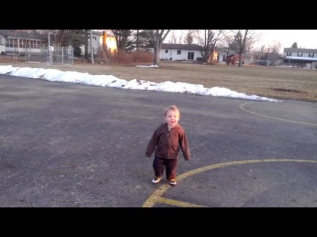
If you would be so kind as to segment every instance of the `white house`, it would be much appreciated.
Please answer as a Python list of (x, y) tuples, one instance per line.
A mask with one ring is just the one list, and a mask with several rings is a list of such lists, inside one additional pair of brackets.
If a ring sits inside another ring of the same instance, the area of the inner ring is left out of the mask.
[(316, 68), (317, 63), (317, 49), (313, 49), (295, 48), (284, 48), (283, 56), (284, 60), (284, 63), (292, 65), (296, 64), (299, 65), (304, 65), (307, 66), (305, 67)]
[(201, 50), (201, 46), (200, 46), (196, 44), (165, 44), (163, 43), (161, 48), (160, 55), (160, 59), (163, 60), (174, 60), (172, 61), (179, 60), (187, 60), (200, 61), (198, 60), (202, 58)]
[(0, 35), (0, 53), (3, 54), (5, 53), (5, 37), (2, 35)]
[(233, 51), (229, 49), (224, 49), (220, 48), (222, 49), (218, 49), (218, 63), (225, 63), (226, 61), (226, 59), (229, 55), (233, 55), (237, 54)]
[[(88, 53), (90, 56), (91, 50), (91, 41), (92, 43), (92, 50), (94, 54), (95, 55), (100, 54), (102, 58), (105, 54), (105, 50), (110, 51), (108, 52), (112, 53), (116, 52), (117, 48), (117, 44), (116, 39), (114, 36), (106, 34), (105, 30), (104, 32), (96, 31), (92, 31), (91, 37), (89, 34), (88, 41)], [(80, 46), (82, 54), (83, 56), (85, 53), (85, 46), (83, 45), (81, 46)]]
[(45, 51), (47, 39), (44, 35), (31, 33), (23, 32), (12, 30), (0, 30), (0, 53), (3, 54), (12, 54), (23, 55), (28, 52), (29, 52), (37, 54), (41, 53)]
[[(92, 31), (92, 49), (94, 54), (97, 54), (99, 51), (101, 47), (103, 42), (102, 41), (102, 36), (103, 36), (102, 32), (94, 31)], [(88, 54), (90, 54), (91, 50), (90, 40), (91, 38), (89, 34), (88, 41)], [(83, 56), (85, 53), (85, 45), (82, 45), (80, 46), (81, 50)]]
[(245, 65), (249, 65), (254, 63), (254, 57), (253, 53), (244, 53), (242, 54), (243, 60), (243, 64)]
[[(48, 52), (48, 35), (43, 33), (42, 34), (32, 33), (26, 31), (18, 30), (0, 30), (0, 54), (15, 55), (24, 55), (28, 54), (35, 55), (43, 55)], [(92, 31), (92, 47), (94, 54), (98, 54), (103, 44), (103, 33), (99, 31)], [(106, 44), (110, 50), (116, 49), (114, 37), (110, 36), (106, 36)], [(50, 45), (53, 52), (54, 46), (54, 37), (50, 37)], [(88, 53), (90, 54), (91, 49), (90, 44), (91, 39), (89, 35), (88, 42)], [(85, 45), (80, 46), (83, 56), (85, 53)]]
[[(219, 49), (218, 56), (218, 63), (225, 63), (228, 56), (235, 55), (235, 57), (238, 57), (238, 55), (235, 51), (228, 49)], [(242, 61), (243, 65), (249, 65), (254, 63), (254, 57), (253, 53), (243, 53), (241, 56)]]
[(219, 51), (218, 56), (218, 62), (221, 63), (225, 63), (226, 58), (228, 53), (223, 51)]

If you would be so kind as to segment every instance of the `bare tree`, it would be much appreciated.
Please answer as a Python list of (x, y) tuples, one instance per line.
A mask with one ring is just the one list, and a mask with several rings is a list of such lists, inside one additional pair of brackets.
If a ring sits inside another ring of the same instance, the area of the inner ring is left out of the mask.
[(174, 30), (172, 30), (170, 36), (168, 43), (171, 44), (176, 44), (177, 43), (177, 39), (176, 34)]
[(241, 62), (242, 53), (247, 52), (251, 50), (254, 44), (258, 39), (258, 35), (252, 30), (235, 30), (237, 31), (232, 31), (234, 35), (234, 39), (231, 46), (234, 50), (235, 52), (239, 54), (239, 67), (241, 67), (242, 61)]
[(137, 29), (135, 34), (136, 38), (136, 50), (140, 49), (139, 48), (139, 29)]
[(85, 50), (84, 55), (85, 59), (89, 60), (88, 49), (89, 37), (88, 35), (90, 30), (86, 29), (84, 31), (85, 45)]
[(272, 53), (276, 53), (279, 54), (280, 50), (282, 45), (280, 41), (276, 41), (278, 42), (273, 42), (272, 46), (271, 47)]
[(180, 30), (179, 33), (179, 35), (177, 43), (182, 44), (184, 35), (184, 31), (182, 30)]
[(114, 35), (116, 39), (118, 49), (125, 51), (125, 48), (128, 42), (128, 38), (132, 35), (133, 30), (129, 29), (113, 29), (112, 32)]
[(152, 30), (152, 37), (154, 44), (154, 63), (152, 64), (159, 66), (160, 54), (160, 52), (162, 45), (163, 42), (167, 36), (169, 34), (170, 30), (162, 30), (156, 29), (158, 30)]
[(31, 29), (33, 30), (16, 30), (14, 31), (25, 32), (33, 34), (32, 33), (38, 34), (47, 35), (47, 32), (50, 30), (37, 30)]
[(233, 35), (227, 32), (228, 31), (223, 31), (223, 37), (221, 42), (219, 43), (219, 47), (223, 49), (226, 53), (226, 57), (228, 57), (229, 56), (231, 51), (233, 51), (233, 49), (231, 48), (233, 40)]
[(81, 29), (74, 30), (72, 29), (43, 29), (39, 30), (18, 30), (22, 32), (27, 32), (33, 34), (39, 34), (45, 36), (47, 42), (47, 44), (49, 39), (50, 41), (50, 46), (59, 47), (65, 47), (72, 46), (74, 49), (74, 53), (77, 57), (81, 55), (81, 50), (80, 48), (83, 44), (85, 47), (85, 55), (88, 60), (88, 45), (89, 39), (88, 37), (90, 30), (86, 29), (87, 30)]
[(137, 32), (134, 32), (134, 39), (133, 43), (137, 46), (136, 47), (137, 50), (143, 48), (152, 48), (154, 47), (152, 39), (152, 30), (144, 30), (138, 29)]
[(168, 42), (170, 44), (182, 44), (183, 40), (183, 38), (184, 32), (181, 30), (171, 30)]
[(194, 37), (194, 32), (191, 30), (189, 30), (186, 34), (184, 40), (182, 41), (186, 44), (193, 44), (194, 39), (195, 35)]
[(50, 34), (50, 39), (52, 39), (55, 46), (66, 47), (70, 46), (71, 45), (74, 49), (75, 50), (79, 50), (80, 46), (80, 45), (84, 45), (85, 49), (85, 59), (89, 60), (88, 50), (89, 38), (90, 29), (81, 29), (77, 30), (67, 29), (63, 29), (61, 30), (47, 30), (46, 34)]
[(201, 47), (201, 53), (203, 58), (203, 62), (207, 63), (210, 59), (210, 56), (212, 56), (216, 47), (221, 40), (222, 32), (224, 31), (220, 30), (206, 30), (208, 29), (200, 31), (200, 30), (197, 31), (198, 39), (198, 43)]
[[(59, 30), (52, 34), (55, 36), (55, 43), (56, 45), (60, 45), (62, 47), (68, 47), (69, 45), (73, 45), (74, 40), (75, 41), (80, 41), (83, 45), (84, 43), (83, 36), (84, 30), (72, 30), (62, 29), (64, 30)], [(89, 30), (85, 30), (89, 33), (91, 31)]]

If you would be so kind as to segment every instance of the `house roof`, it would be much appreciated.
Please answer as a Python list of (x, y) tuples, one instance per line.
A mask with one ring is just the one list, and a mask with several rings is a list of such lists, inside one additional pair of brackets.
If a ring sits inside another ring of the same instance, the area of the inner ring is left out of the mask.
[(230, 49), (226, 48), (217, 48), (218, 52), (222, 54), (235, 54), (236, 52)]
[(44, 35), (32, 33), (23, 32), (19, 31), (11, 30), (0, 30), (0, 35), (2, 35), (6, 37), (22, 38), (25, 39), (37, 39), (46, 40), (46, 36)]
[(294, 60), (305, 61), (317, 61), (317, 58), (307, 57), (302, 57), (288, 56), (284, 56), (284, 59)]
[(103, 36), (103, 32), (99, 31), (92, 31), (92, 34), (95, 35), (99, 36)]
[(196, 44), (164, 44), (163, 42), (161, 49), (168, 49), (185, 50), (200, 50), (202, 49), (201, 46), (200, 46)]
[(297, 48), (284, 48), (284, 52), (295, 52), (310, 53), (317, 53), (317, 49), (313, 49)]

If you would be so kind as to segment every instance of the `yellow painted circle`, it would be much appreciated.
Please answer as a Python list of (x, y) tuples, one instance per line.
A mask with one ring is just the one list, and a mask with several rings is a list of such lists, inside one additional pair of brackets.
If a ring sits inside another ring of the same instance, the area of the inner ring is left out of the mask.
[[(315, 160), (305, 160), (283, 159), (264, 159), (262, 160), (246, 160), (220, 163), (196, 169), (182, 174), (177, 177), (177, 180), (180, 181), (186, 178), (195, 174), (214, 169), (221, 168), (228, 166), (237, 165), (241, 165), (254, 163), (273, 162), (292, 162), (317, 163), (317, 161)], [(165, 192), (171, 187), (169, 184), (162, 184), (162, 185), (158, 187), (158, 189), (154, 191), (142, 206), (143, 207), (152, 207), (157, 203), (164, 203), (170, 205), (181, 207), (206, 207), (204, 206), (198, 205), (179, 201), (165, 198), (162, 197)]]
[(254, 114), (256, 115), (265, 117), (274, 119), (288, 122), (297, 123), (301, 124), (310, 125), (317, 126), (317, 124), (313, 123), (309, 123), (297, 121), (289, 120), (276, 117), (270, 116), (263, 114), (256, 113), (246, 109), (244, 106), (248, 104), (254, 103), (256, 102), (250, 102), (242, 104), (238, 107), (243, 110), (249, 113)]

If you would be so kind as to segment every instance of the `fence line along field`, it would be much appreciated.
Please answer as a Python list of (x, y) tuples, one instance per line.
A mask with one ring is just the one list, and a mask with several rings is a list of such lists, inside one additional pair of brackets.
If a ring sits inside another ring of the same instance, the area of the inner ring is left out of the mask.
[(245, 65), (241, 67), (235, 66), (229, 66), (224, 64), (210, 65), (176, 62), (161, 62), (159, 67), (139, 67), (135, 64), (103, 64), (75, 63), (71, 65), (60, 65), (40, 63), (12, 62), (0, 62), (0, 65), (10, 65), (14, 67), (48, 68), (57, 69), (63, 71), (74, 71), (86, 73), (93, 75), (112, 75), (118, 78), (128, 80), (136, 79), (155, 82), (163, 82), (167, 81), (176, 82), (182, 82), (194, 84), (200, 84), (207, 88), (218, 87), (224, 87), (231, 90), (251, 95), (280, 99), (292, 99), (317, 102), (317, 69), (311, 69), (284, 67)]

